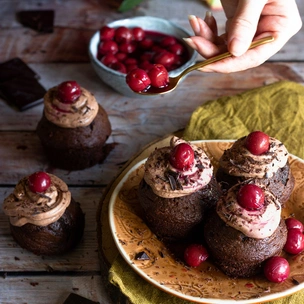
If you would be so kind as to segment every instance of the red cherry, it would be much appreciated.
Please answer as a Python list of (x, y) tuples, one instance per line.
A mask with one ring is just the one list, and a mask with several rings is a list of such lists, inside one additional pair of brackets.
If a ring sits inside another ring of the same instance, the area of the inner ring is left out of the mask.
[(123, 74), (126, 74), (127, 70), (125, 65), (122, 63), (118, 61), (116, 62), (115, 62), (109, 65), (109, 69), (110, 68), (114, 70)]
[(133, 91), (138, 92), (145, 91), (150, 86), (151, 82), (151, 81), (147, 73), (144, 70), (137, 68), (128, 73), (126, 77), (126, 81), (129, 86)]
[(28, 177), (29, 188), (32, 192), (37, 193), (42, 193), (46, 191), (50, 186), (51, 184), (51, 180), (50, 176), (47, 173), (40, 171), (34, 173)]
[(63, 103), (68, 103), (66, 104), (72, 103), (78, 99), (80, 97), (81, 93), (81, 89), (79, 85), (76, 81), (68, 81), (61, 83), (57, 88), (57, 98)]
[(114, 38), (117, 43), (129, 43), (133, 39), (133, 35), (131, 30), (128, 28), (124, 26), (119, 26), (115, 31), (115, 36)]
[(148, 75), (151, 81), (151, 85), (155, 87), (160, 88), (168, 86), (169, 81), (169, 77), (168, 73), (166, 69), (163, 65), (159, 64), (154, 64), (148, 72)]
[(181, 55), (183, 54), (185, 50), (184, 46), (178, 43), (171, 45), (168, 50), (170, 50), (168, 51), (176, 55)]
[(194, 159), (194, 152), (192, 148), (189, 144), (185, 143), (181, 143), (177, 145), (176, 145), (171, 152), (169, 159), (170, 164), (175, 168), (179, 170), (188, 170), (193, 165)]
[(145, 37), (145, 32), (142, 28), (138, 27), (136, 27), (132, 29), (132, 31), (133, 37), (135, 41), (142, 41)]
[(268, 151), (269, 149), (269, 136), (266, 134), (260, 131), (254, 131), (248, 135), (245, 142), (245, 146), (249, 151), (250, 152), (255, 155), (260, 155)]
[(156, 63), (161, 64), (167, 68), (168, 68), (173, 64), (175, 60), (175, 56), (174, 54), (167, 51), (165, 51), (157, 54), (154, 58), (154, 63)]
[(199, 244), (190, 244), (186, 249), (184, 253), (184, 259), (187, 265), (188, 265), (191, 267), (196, 267), (198, 266), (207, 259), (209, 255), (206, 249), (206, 248)]
[(134, 52), (135, 52), (136, 48), (136, 44), (133, 42), (124, 42), (119, 45), (119, 51), (123, 53), (130, 54)]
[(258, 210), (262, 208), (264, 204), (264, 200), (265, 196), (263, 190), (258, 186), (254, 184), (248, 184), (241, 186), (241, 187), (238, 192), (237, 196), (237, 200), (240, 206), (244, 208), (249, 211), (254, 210)]
[(103, 28), (102, 26), (99, 32), (100, 34), (100, 40), (109, 40), (113, 39), (115, 33), (115, 29), (113, 28), (111, 28), (107, 26), (103, 26)]
[(118, 47), (117, 43), (111, 40), (100, 41), (98, 48), (98, 53), (101, 55), (105, 55), (109, 53), (116, 54), (118, 51)]
[(117, 57), (113, 54), (109, 53), (102, 57), (100, 61), (105, 65), (108, 66), (114, 63), (118, 62), (118, 61)]
[(160, 43), (161, 46), (166, 48), (166, 47), (176, 44), (177, 41), (176, 40), (173, 36), (167, 36), (163, 38)]
[(292, 218), (287, 218), (285, 221), (285, 223), (287, 227), (287, 229), (299, 229), (303, 234), (304, 229), (304, 225), (300, 221), (296, 219), (291, 217)]
[(142, 48), (146, 50), (151, 49), (154, 44), (153, 40), (149, 38), (144, 38), (139, 44), (141, 48)]
[(264, 269), (264, 274), (267, 279), (272, 282), (279, 283), (283, 282), (284, 281), (288, 278), (290, 271), (290, 267), (288, 261), (284, 258), (279, 256), (275, 256), (270, 258), (265, 262)]
[(285, 251), (291, 254), (297, 254), (303, 251), (304, 247), (304, 236), (302, 232), (298, 229), (292, 228), (288, 230), (287, 236), (287, 240), (285, 244), (284, 249)]
[(150, 69), (152, 69), (154, 65), (155, 64), (153, 64), (150, 62), (146, 60), (147, 61), (144, 61), (140, 62), (139, 66), (140, 68), (148, 73)]

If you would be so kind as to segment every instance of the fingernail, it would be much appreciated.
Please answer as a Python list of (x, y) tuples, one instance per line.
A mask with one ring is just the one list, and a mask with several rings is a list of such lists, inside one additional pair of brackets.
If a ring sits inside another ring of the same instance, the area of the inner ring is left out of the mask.
[(195, 50), (197, 50), (197, 48), (192, 39), (190, 38), (183, 38), (183, 39), (189, 46)]
[(205, 21), (206, 21), (213, 17), (212, 12), (210, 11), (206, 11), (205, 17)]
[(188, 15), (188, 20), (192, 20), (197, 18), (196, 17), (195, 15)]

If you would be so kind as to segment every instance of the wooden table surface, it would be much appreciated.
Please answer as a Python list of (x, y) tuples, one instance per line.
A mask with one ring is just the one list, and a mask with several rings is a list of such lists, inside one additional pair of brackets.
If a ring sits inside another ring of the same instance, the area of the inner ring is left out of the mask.
[[(172, 6), (172, 1), (154, 0), (145, 0), (139, 7), (125, 13), (119, 13), (100, 0), (33, 1), (0, 0), (0, 63), (15, 57), (19, 57), (41, 76), (41, 84), (47, 89), (63, 81), (73, 79), (93, 93), (108, 113), (113, 130), (109, 141), (117, 144), (104, 163), (82, 171), (69, 172), (50, 167), (35, 133), (36, 126), (42, 114), (43, 107), (40, 105), (23, 112), (18, 112), (0, 98), (0, 273), (0, 303), (60, 304), (72, 292), (101, 303), (112, 303), (102, 281), (108, 275), (101, 270), (98, 253), (96, 211), (101, 197), (107, 185), (118, 173), (126, 161), (150, 142), (185, 127), (193, 110), (207, 100), (238, 93), (283, 79), (304, 83), (304, 54), (303, 50), (304, 28), (277, 54), (268, 62), (257, 68), (238, 73), (223, 75), (193, 72), (175, 92), (155, 99), (135, 99), (124, 97), (103, 84), (91, 67), (87, 52), (89, 39), (103, 24), (115, 20), (133, 16), (146, 15), (164, 17), (190, 30), (187, 17), (190, 13), (204, 17), (207, 8), (201, 0), (191, 1), (175, 0)], [(86, 215), (86, 226), (82, 242), (74, 251), (64, 256), (48, 258), (36, 256), (18, 246), (11, 237), (7, 219), (2, 210), (3, 199), (12, 191), (16, 183), (23, 177), (38, 170), (46, 170), (62, 178), (69, 186), (73, 196), (81, 205)], [(40, 34), (19, 24), (15, 17), (15, 12), (29, 9), (55, 9), (55, 28), (52, 34)], [(213, 13), (218, 18), (221, 31), (224, 27), (224, 16), (222, 11)], [(304, 1), (297, 1), (302, 15), (304, 17)]]

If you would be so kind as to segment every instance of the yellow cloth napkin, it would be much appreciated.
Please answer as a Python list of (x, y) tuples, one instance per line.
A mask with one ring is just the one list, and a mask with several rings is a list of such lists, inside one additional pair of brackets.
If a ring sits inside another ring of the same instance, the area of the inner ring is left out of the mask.
[[(254, 130), (261, 130), (272, 136), (277, 138), (285, 144), (289, 152), (304, 159), (304, 137), (302, 133), (304, 130), (304, 86), (290, 81), (282, 81), (276, 83), (252, 90), (239, 95), (224, 97), (211, 101), (205, 103), (194, 111), (186, 128), (184, 134), (185, 139), (189, 140), (210, 139), (236, 139), (249, 133)], [(121, 256), (118, 256), (114, 262), (109, 272), (109, 278), (112, 283), (120, 288), (123, 293), (128, 297), (133, 304), (189, 304), (190, 302), (170, 295), (155, 287), (143, 279), (131, 269)], [(284, 298), (265, 303), (263, 304), (295, 304), (304, 303), (304, 290)]]
[(255, 130), (260, 130), (275, 138), (279, 139), (287, 148), (289, 152), (301, 158), (304, 158), (304, 86), (295, 82), (287, 81), (282, 81), (269, 85), (248, 91), (244, 93), (232, 96), (223, 97), (216, 100), (206, 102), (194, 111), (186, 128), (184, 134), (185, 140), (216, 139), (237, 139)]

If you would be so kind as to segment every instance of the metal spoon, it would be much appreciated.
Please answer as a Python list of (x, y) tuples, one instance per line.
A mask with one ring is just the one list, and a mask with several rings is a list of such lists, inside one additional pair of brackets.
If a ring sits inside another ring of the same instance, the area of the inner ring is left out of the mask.
[[(187, 68), (177, 76), (175, 77), (169, 77), (169, 82), (168, 86), (160, 88), (150, 87), (147, 91), (135, 92), (142, 95), (157, 95), (169, 93), (175, 89), (179, 83), (188, 73), (201, 68), (212, 63), (216, 62), (221, 60), (232, 56), (232, 54), (228, 52), (224, 53), (208, 59), (204, 61), (199, 62)], [(274, 37), (270, 36), (252, 42), (249, 48), (250, 49), (254, 48), (263, 44), (270, 42), (274, 40)]]

